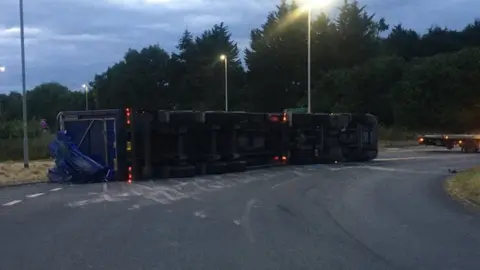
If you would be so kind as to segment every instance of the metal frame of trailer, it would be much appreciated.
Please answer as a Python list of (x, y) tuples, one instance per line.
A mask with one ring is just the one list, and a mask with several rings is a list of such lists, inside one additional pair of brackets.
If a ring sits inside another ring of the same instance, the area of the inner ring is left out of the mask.
[(418, 141), (419, 145), (431, 146), (444, 147), (450, 150), (457, 146), (461, 149), (462, 152), (471, 153), (475, 153), (480, 151), (480, 134), (428, 134), (418, 136)]
[(127, 147), (126, 146), (124, 116), (123, 111), (116, 109), (108, 110), (76, 111), (66, 111), (60, 112), (57, 116), (57, 121), (59, 126), (59, 130), (67, 132), (79, 149), (81, 151), (97, 162), (113, 169), (117, 180), (124, 180), (125, 170), (126, 166), (125, 161)]

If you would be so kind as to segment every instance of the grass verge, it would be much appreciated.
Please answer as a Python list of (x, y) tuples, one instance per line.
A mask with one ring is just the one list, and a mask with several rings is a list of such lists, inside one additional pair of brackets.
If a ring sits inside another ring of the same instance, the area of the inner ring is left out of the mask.
[[(13, 138), (11, 139), (0, 139), (0, 161), (23, 161), (23, 138)], [(38, 137), (29, 138), (29, 156), (31, 160), (48, 159), (50, 156), (48, 148), (48, 144), (54, 139), (54, 135), (49, 133), (45, 133)]]
[(403, 147), (418, 146), (417, 137), (417, 133), (409, 131), (405, 129), (393, 127), (387, 127), (379, 126), (379, 148), (383, 148), (396, 147), (400, 148)]
[(450, 179), (446, 182), (445, 187), (446, 191), (454, 198), (461, 201), (480, 208), (480, 167), (476, 167), (459, 173), (454, 177)]
[(29, 163), (29, 169), (24, 169), (23, 160), (23, 139), (19, 138), (11, 139), (0, 139), (0, 186), (30, 183), (43, 182), (47, 180), (47, 173), (49, 168), (53, 167), (54, 161), (49, 159), (48, 144), (53, 140), (53, 135), (45, 132), (41, 137), (29, 138), (29, 157), (31, 161)]
[(18, 162), (12, 161), (4, 162), (0, 163), (0, 186), (12, 185), (19, 184), (30, 183), (43, 182), (47, 181), (47, 173), (49, 168), (53, 167), (54, 162), (51, 160), (37, 160), (29, 162), (29, 168), (25, 170), (23, 162)]

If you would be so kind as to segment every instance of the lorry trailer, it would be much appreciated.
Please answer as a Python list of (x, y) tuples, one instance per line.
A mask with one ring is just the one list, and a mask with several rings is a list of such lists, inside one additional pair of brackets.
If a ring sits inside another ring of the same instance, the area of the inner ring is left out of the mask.
[(444, 147), (450, 150), (455, 147), (459, 147), (462, 152), (470, 153), (474, 153), (479, 152), (480, 146), (480, 134), (433, 134), (429, 135), (422, 135), (418, 136), (418, 142), (420, 145), (431, 146)]

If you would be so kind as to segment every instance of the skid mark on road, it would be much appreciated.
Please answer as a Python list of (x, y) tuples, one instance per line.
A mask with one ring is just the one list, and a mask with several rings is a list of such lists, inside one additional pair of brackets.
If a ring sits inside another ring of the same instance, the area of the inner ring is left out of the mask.
[(104, 188), (102, 193), (96, 194), (92, 194), (90, 199), (76, 201), (66, 204), (70, 207), (82, 207), (87, 205), (108, 202), (131, 200), (135, 200), (128, 209), (133, 210), (145, 206), (155, 204), (170, 204), (183, 199), (199, 199), (200, 195), (207, 193), (220, 191), (225, 189), (258, 181), (266, 181), (280, 177), (298, 178), (311, 175), (305, 169), (297, 169), (292, 170), (266, 171), (251, 171), (239, 174), (227, 174), (220, 176), (213, 176), (195, 177), (189, 180), (185, 181), (172, 180), (168, 181), (156, 182), (152, 181), (143, 183), (135, 183), (131, 184), (119, 183), (105, 184), (113, 186), (106, 189)]

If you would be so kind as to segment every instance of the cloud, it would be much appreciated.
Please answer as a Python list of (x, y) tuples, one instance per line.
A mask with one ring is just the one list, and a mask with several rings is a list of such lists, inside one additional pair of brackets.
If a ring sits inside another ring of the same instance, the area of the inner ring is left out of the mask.
[[(103, 72), (107, 67), (120, 59), (128, 48), (141, 48), (150, 44), (158, 44), (168, 51), (173, 51), (180, 35), (186, 28), (197, 34), (217, 23), (226, 22), (241, 50), (248, 45), (249, 32), (252, 28), (260, 26), (264, 21), (268, 12), (273, 10), (280, 0), (93, 0), (35, 0), (24, 1), (27, 84), (29, 88), (46, 81), (58, 81), (72, 88), (77, 88), (83, 83), (92, 79), (95, 73)], [(480, 5), (479, 0), (402, 0), (360, 0), (361, 4), (366, 4), (368, 12), (375, 12), (378, 16), (385, 17), (390, 24), (402, 23), (407, 27), (423, 30), (435, 23), (444, 26), (459, 28), (472, 21)], [(0, 0), (0, 66), (7, 66), (7, 71), (0, 74), (0, 92), (20, 89), (21, 79), (18, 0)], [(344, 0), (332, 0), (326, 11), (336, 13), (335, 7)]]

